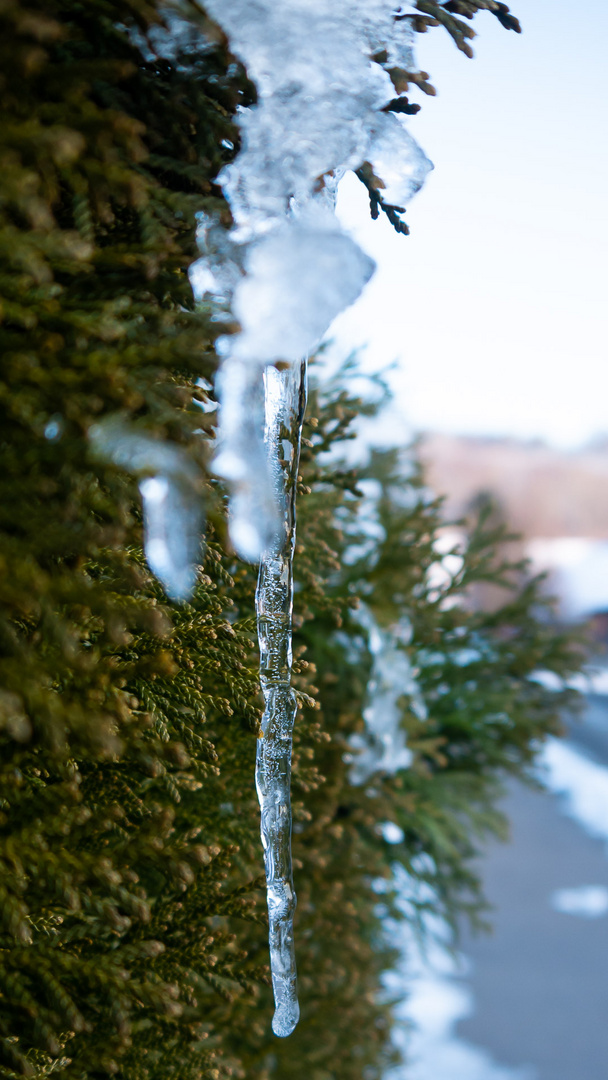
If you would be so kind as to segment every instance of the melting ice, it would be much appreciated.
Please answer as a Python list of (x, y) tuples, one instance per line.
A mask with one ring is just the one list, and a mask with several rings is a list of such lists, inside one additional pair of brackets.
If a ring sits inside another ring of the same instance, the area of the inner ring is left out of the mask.
[[(370, 162), (387, 200), (402, 207), (420, 187), (431, 165), (405, 128), (403, 116), (381, 111), (396, 95), (387, 68), (413, 69), (409, 21), (394, 18), (395, 4), (383, 0), (282, 0), (207, 0), (206, 9), (228, 35), (231, 50), (242, 60), (258, 91), (258, 105), (240, 110), (241, 151), (219, 177), (236, 223), (230, 233), (207, 218), (198, 233), (202, 256), (189, 270), (196, 297), (217, 297), (231, 306), (242, 331), (219, 341), (224, 367), (218, 386), (221, 408), (217, 473), (227, 479), (233, 493), (231, 535), (236, 550), (247, 559), (258, 558), (268, 541), (272, 478), (263, 463), (261, 410), (250, 405), (264, 365), (278, 361), (297, 363), (316, 346), (337, 315), (354, 301), (373, 272), (373, 263), (341, 228), (329, 210), (337, 175)], [(238, 434), (245, 425), (249, 433), (246, 441)]]

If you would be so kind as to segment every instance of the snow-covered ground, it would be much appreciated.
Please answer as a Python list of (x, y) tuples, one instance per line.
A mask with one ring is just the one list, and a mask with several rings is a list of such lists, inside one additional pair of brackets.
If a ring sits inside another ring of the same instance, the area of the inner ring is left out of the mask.
[[(436, 919), (428, 923), (431, 941), (424, 951), (408, 929), (400, 928), (401, 961), (386, 979), (387, 992), (403, 1000), (395, 1007), (394, 1041), (408, 1063), (389, 1070), (383, 1080), (551, 1080), (551, 1075), (531, 1059), (508, 1065), (499, 1060), (500, 1055), (460, 1035), (457, 1025), (475, 1015), (477, 1004), (472, 990), (477, 972), (467, 956), (450, 952), (446, 926)], [(608, 843), (608, 766), (588, 756), (571, 742), (550, 739), (539, 756), (538, 775), (552, 799), (543, 805), (560, 830), (559, 818), (568, 817), (588, 836)], [(596, 866), (605, 875), (604, 883), (586, 880), (573, 884), (573, 869), (566, 855), (563, 865), (564, 887), (545, 890), (547, 922), (553, 911), (565, 920), (556, 931), (564, 946), (559, 977), (566, 986), (570, 977), (569, 964), (577, 965), (589, 998), (588, 1007), (591, 1014), (597, 1006), (593, 999), (592, 976), (585, 982), (585, 957), (576, 953), (581, 947), (573, 922), (602, 922), (608, 914), (608, 888), (600, 850)], [(549, 1007), (535, 999), (535, 990), (526, 984), (526, 971), (520, 970), (520, 996), (530, 1003), (530, 1011)], [(412, 883), (403, 873), (397, 878), (405, 911), (412, 898)], [(526, 897), (517, 896), (517, 919), (526, 918)], [(579, 1075), (570, 1074), (567, 1064), (563, 1075), (573, 1080), (587, 1074), (583, 1052)], [(533, 933), (543, 935), (542, 895), (540, 909)], [(497, 964), (491, 976), (496, 986), (504, 975)], [(513, 1026), (511, 1017), (504, 1015), (504, 1028), (508, 1031)], [(547, 940), (548, 947), (555, 953), (554, 939)], [(387, 927), (394, 942), (396, 927)], [(606, 700), (606, 722), (608, 730), (608, 704)], [(521, 880), (515, 888), (522, 891)]]
[(387, 989), (393, 993), (401, 991), (406, 995), (402, 1003), (395, 1008), (395, 1024), (392, 1035), (394, 1044), (402, 1053), (406, 1063), (388, 1070), (383, 1080), (535, 1080), (536, 1074), (533, 1068), (524, 1066), (514, 1069), (497, 1063), (488, 1051), (459, 1037), (455, 1030), (458, 1022), (474, 1012), (474, 999), (466, 980), (470, 967), (466, 956), (449, 952), (444, 928), (438, 925), (435, 938), (423, 953), (409, 935), (404, 934), (400, 943), (403, 949), (401, 964), (387, 980)]
[(604, 765), (589, 759), (569, 743), (552, 738), (548, 740), (539, 758), (539, 774), (545, 786), (558, 797), (561, 810), (575, 821), (591, 836), (608, 841), (608, 768)]
[(550, 589), (559, 597), (561, 612), (565, 618), (574, 620), (586, 618), (592, 613), (608, 609), (608, 541), (574, 536), (546, 539), (533, 539), (526, 544), (526, 555), (530, 558), (534, 571), (547, 571), (550, 577)]

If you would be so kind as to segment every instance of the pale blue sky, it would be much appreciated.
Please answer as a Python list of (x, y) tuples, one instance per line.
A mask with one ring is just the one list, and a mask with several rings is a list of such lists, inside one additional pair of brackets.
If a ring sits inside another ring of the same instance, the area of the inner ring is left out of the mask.
[(438, 89), (437, 99), (421, 98), (423, 111), (411, 121), (410, 129), (436, 167), (407, 212), (412, 236), (397, 237), (385, 222), (369, 222), (365, 194), (355, 179), (344, 181), (338, 211), (379, 265), (377, 274), (354, 309), (342, 316), (332, 332), (343, 345), (368, 343), (371, 364), (400, 359), (393, 382), (403, 417), (413, 428), (539, 437), (564, 446), (580, 445), (596, 432), (608, 432), (607, 264), (608, 256), (608, 4), (597, 0), (514, 0), (510, 6), (523, 23), (523, 35), (505, 32), (489, 14), (476, 17), (475, 60), (467, 60), (438, 29), (418, 39), (418, 60)]

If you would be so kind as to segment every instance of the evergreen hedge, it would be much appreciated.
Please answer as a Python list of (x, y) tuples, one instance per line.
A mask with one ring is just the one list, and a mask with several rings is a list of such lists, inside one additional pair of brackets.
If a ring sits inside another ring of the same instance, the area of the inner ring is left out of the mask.
[[(493, 806), (500, 775), (526, 771), (537, 739), (556, 729), (565, 694), (550, 695), (529, 677), (539, 667), (567, 676), (579, 663), (571, 639), (551, 628), (537, 587), (499, 559), (503, 534), (483, 515), (472, 530), (463, 564), (438, 585), (431, 580), (442, 511), (415, 470), (406, 482), (399, 453), (375, 453), (358, 477), (339, 458), (339, 446), (367, 406), (349, 391), (350, 371), (312, 394), (302, 458), (297, 564), (296, 686), (301, 702), (293, 748), (294, 852), (299, 902), (296, 929), (303, 1018), (289, 1041), (271, 1036), (265, 905), (253, 768), (261, 708), (254, 617), (255, 568), (237, 561), (226, 542), (224, 492), (207, 471), (214, 435), (214, 338), (228, 328), (194, 305), (186, 271), (195, 254), (194, 214), (209, 208), (231, 221), (214, 176), (239, 147), (234, 110), (255, 100), (255, 92), (222, 35), (195, 3), (181, 2), (179, 36), (169, 7), (154, 0), (1, 0), (0, 28), (0, 1076), (91, 1078), (110, 1074), (130, 1080), (249, 1077), (301, 1080), (374, 1080), (390, 1058), (390, 1008), (379, 995), (380, 977), (393, 956), (382, 938), (373, 880), (390, 876), (394, 860), (432, 884), (438, 909), (450, 920), (482, 905), (471, 861), (479, 834), (504, 827)], [(107, 415), (184, 449), (200, 471), (208, 521), (198, 583), (191, 603), (171, 606), (143, 559), (141, 510), (135, 478), (96, 459), (86, 433)], [(403, 693), (403, 722), (415, 757), (411, 770), (356, 787), (349, 782), (350, 736), (361, 729), (373, 659), (356, 608), (361, 600), (384, 628), (408, 618), (412, 639), (401, 638), (429, 714), (423, 721), (415, 695)], [(503, 580), (506, 600), (492, 612), (477, 611), (466, 599), (476, 582)], [(464, 2), (441, 5), (442, 22), (487, 6)], [(404, 843), (389, 846), (377, 832), (387, 819), (403, 828)], [(366, 533), (371, 494), (378, 527), (375, 540)], [(428, 22), (440, 6), (418, 3)]]

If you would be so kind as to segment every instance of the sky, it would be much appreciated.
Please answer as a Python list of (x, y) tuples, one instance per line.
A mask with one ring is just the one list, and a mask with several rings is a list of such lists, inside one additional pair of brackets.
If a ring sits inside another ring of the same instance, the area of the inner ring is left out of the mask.
[(376, 367), (398, 360), (392, 380), (405, 437), (422, 430), (538, 438), (563, 448), (574, 448), (608, 431), (607, 269), (608, 253), (608, 4), (604, 0), (513, 0), (509, 7), (522, 20), (523, 34), (507, 33), (488, 12), (476, 16), (475, 59), (468, 60), (439, 28), (417, 38), (418, 65), (430, 73), (438, 97), (415, 97), (424, 107), (410, 122), (410, 130), (436, 168), (407, 210), (411, 236), (397, 236), (385, 220), (370, 221), (365, 190), (352, 175), (342, 181), (337, 212), (359, 242), (377, 261), (377, 272), (357, 304), (338, 319), (330, 332), (341, 350), (366, 345), (366, 365)]

